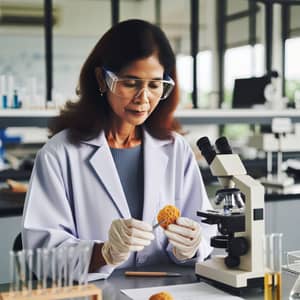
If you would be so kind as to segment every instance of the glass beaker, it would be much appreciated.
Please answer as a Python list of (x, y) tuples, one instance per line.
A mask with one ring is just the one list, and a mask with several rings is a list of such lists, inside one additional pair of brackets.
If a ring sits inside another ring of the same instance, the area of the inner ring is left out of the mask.
[(299, 275), (291, 291), (289, 296), (289, 300), (293, 300), (300, 299), (300, 275)]
[(300, 274), (300, 251), (298, 250), (296, 251), (288, 251), (287, 254), (287, 266), (288, 270), (292, 271), (296, 273)]
[(266, 269), (264, 279), (264, 300), (282, 300), (282, 288), (281, 277), (282, 255), (282, 233), (273, 233), (265, 236), (265, 267)]

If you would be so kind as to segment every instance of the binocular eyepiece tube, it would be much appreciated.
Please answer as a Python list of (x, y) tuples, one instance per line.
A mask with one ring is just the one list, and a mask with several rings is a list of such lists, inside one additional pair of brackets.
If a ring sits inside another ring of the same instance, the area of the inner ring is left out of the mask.
[(228, 142), (227, 138), (223, 136), (219, 138), (218, 138), (215, 143), (216, 146), (220, 154), (231, 154), (233, 153), (231, 147)]
[[(217, 154), (213, 145), (212, 146), (208, 138), (209, 137), (202, 137), (197, 141), (197, 145), (202, 154), (205, 158), (209, 166)], [(220, 154), (231, 154), (233, 153), (231, 148), (226, 137), (222, 137), (218, 138), (215, 143), (216, 147)]]

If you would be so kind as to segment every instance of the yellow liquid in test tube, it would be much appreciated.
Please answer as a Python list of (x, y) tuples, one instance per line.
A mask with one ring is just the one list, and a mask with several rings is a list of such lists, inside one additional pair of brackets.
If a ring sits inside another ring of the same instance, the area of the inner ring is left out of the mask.
[(273, 273), (265, 273), (264, 280), (264, 300), (281, 300), (282, 298), (282, 287), (281, 272), (277, 272)]
[(282, 254), (282, 233), (272, 233), (265, 236), (265, 266), (266, 270), (264, 278), (264, 300), (282, 300), (282, 281), (281, 276)]

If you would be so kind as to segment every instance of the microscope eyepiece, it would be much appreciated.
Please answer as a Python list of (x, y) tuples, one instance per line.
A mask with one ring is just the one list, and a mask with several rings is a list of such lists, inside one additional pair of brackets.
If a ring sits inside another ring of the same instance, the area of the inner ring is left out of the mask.
[(220, 153), (221, 154), (231, 154), (233, 153), (231, 147), (228, 142), (227, 138), (223, 136), (223, 137), (218, 138), (215, 143), (216, 147)]
[(214, 159), (216, 155), (216, 151), (215, 151), (213, 146), (211, 144), (208, 138), (209, 137), (202, 137), (197, 141), (197, 145), (202, 154), (205, 158), (208, 164), (210, 165), (213, 160)]

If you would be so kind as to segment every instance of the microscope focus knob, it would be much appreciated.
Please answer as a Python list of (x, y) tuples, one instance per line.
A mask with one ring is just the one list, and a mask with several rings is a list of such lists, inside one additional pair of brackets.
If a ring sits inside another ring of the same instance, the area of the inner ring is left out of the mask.
[(244, 255), (248, 252), (249, 248), (249, 244), (247, 240), (243, 237), (236, 237), (238, 238), (233, 238), (228, 241), (228, 251), (229, 255), (236, 256), (240, 256)]
[(228, 241), (228, 237), (226, 236), (220, 235), (218, 236), (212, 237), (210, 243), (211, 246), (215, 248), (222, 248), (226, 249), (227, 247)]
[(236, 256), (228, 256), (224, 258), (225, 265), (229, 268), (234, 268), (239, 266), (240, 262), (240, 257)]

